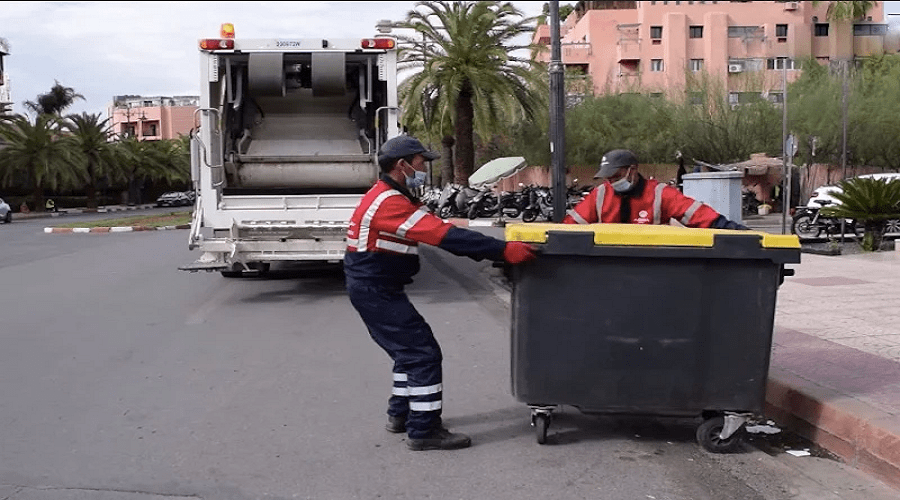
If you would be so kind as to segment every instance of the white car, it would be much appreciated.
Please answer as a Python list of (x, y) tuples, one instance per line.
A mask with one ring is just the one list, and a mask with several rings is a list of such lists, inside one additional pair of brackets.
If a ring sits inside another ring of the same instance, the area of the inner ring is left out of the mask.
[(2, 199), (0, 199), (0, 221), (7, 223), (11, 223), (11, 215), (12, 211), (10, 206)]
[[(840, 201), (833, 196), (833, 193), (842, 193), (842, 188), (838, 185), (826, 185), (818, 188), (813, 191), (810, 198), (807, 203), (806, 207), (818, 209), (824, 206), (832, 205), (839, 205)], [(874, 174), (867, 174), (858, 176), (858, 178), (866, 178), (890, 180), (896, 180), (900, 181), (900, 173), (876, 173)], [(890, 220), (888, 223), (887, 233), (896, 233), (900, 232), (900, 220)]]

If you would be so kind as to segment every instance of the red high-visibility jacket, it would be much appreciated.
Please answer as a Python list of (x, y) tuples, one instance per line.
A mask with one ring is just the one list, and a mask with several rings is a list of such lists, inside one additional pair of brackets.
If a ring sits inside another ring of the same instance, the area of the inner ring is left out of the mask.
[(653, 179), (646, 179), (639, 177), (638, 183), (632, 192), (621, 194), (615, 192), (609, 182), (605, 182), (594, 189), (577, 205), (567, 215), (562, 222), (571, 224), (612, 223), (647, 224), (668, 224), (671, 219), (677, 219), (683, 226), (707, 228), (712, 226), (721, 215), (709, 206), (684, 195), (678, 189)]
[(478, 260), (486, 258), (497, 261), (502, 261), (506, 242), (473, 231), (457, 227), (432, 214), (403, 187), (387, 176), (382, 176), (363, 198), (352, 216), (347, 235), (347, 247), (344, 259), (344, 271), (347, 276), (356, 279), (373, 279), (408, 284), (419, 270), (418, 244), (423, 243), (439, 247), (452, 253)]

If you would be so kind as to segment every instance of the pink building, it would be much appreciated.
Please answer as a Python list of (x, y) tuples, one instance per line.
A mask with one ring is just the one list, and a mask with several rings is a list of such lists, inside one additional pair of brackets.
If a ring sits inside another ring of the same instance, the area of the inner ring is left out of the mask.
[[(683, 91), (690, 76), (707, 74), (725, 87), (733, 104), (740, 103), (743, 93), (765, 96), (775, 102), (782, 102), (783, 68), (787, 68), (787, 80), (792, 81), (799, 76), (799, 61), (811, 57), (824, 64), (834, 64), (857, 57), (898, 51), (897, 37), (889, 37), (882, 2), (878, 2), (865, 18), (854, 21), (830, 22), (826, 19), (827, 1), (814, 7), (812, 2), (756, 1), (750, 2), (696, 1), (580, 2), (560, 27), (562, 60), (567, 69), (580, 69), (592, 80), (594, 93), (638, 92), (651, 94)], [(542, 24), (535, 32), (533, 41), (549, 48), (535, 57), (549, 63), (550, 26)]]
[(154, 97), (132, 96), (116, 96), (108, 110), (114, 138), (135, 137), (141, 141), (154, 141), (166, 139), (176, 139), (180, 135), (186, 135), (195, 127), (194, 112), (199, 107), (199, 96)]

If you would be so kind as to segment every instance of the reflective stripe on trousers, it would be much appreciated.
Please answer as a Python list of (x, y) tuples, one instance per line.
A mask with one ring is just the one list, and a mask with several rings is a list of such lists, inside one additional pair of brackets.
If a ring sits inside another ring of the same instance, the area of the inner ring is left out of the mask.
[(407, 432), (410, 438), (422, 438), (441, 423), (442, 397), (442, 356), (440, 348), (429, 326), (422, 316), (417, 312), (400, 285), (388, 285), (347, 277), (347, 289), (351, 302), (360, 315), (372, 338), (393, 359), (393, 388), (388, 403), (388, 414), (392, 416), (407, 416)]

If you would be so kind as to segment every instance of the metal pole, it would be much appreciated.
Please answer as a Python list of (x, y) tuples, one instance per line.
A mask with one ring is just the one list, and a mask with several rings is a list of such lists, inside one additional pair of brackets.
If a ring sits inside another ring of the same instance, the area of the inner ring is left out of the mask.
[(550, 1), (551, 59), (549, 67), (550, 87), (550, 144), (553, 187), (552, 191), (553, 199), (553, 222), (560, 223), (565, 216), (566, 206), (566, 195), (565, 180), (566, 176), (565, 157), (564, 95), (564, 70), (561, 59), (561, 49), (559, 19), (559, 0)]
[[(847, 79), (848, 65), (849, 61), (842, 61), (842, 154), (841, 158), (842, 170), (842, 180), (847, 178), (847, 117), (848, 111), (847, 107), (848, 103), (848, 83)], [(841, 242), (844, 243), (844, 235), (846, 231), (846, 220), (841, 218)]]
[[(787, 84), (786, 71), (787, 61), (786, 57), (783, 61), (782, 75), (783, 91), (783, 121), (782, 134), (783, 156), (783, 175), (786, 180), (789, 174), (788, 159), (787, 128)], [(783, 200), (782, 205), (782, 234), (788, 234), (787, 229), (786, 204)], [(784, 194), (784, 189), (782, 189), (782, 194)]]

